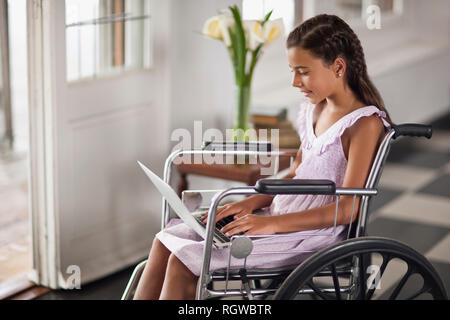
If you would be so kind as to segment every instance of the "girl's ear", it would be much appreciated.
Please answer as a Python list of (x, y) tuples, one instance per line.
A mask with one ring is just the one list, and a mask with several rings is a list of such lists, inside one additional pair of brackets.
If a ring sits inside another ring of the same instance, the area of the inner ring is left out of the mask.
[(337, 57), (333, 64), (333, 72), (335, 73), (336, 77), (342, 77), (344, 74), (346, 70), (346, 63), (344, 59), (340, 57)]

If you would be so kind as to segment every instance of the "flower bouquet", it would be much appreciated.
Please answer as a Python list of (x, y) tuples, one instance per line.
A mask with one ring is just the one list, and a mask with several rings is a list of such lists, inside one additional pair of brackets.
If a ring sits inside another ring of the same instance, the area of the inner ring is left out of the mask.
[(275, 39), (280, 38), (284, 31), (283, 22), (281, 18), (274, 20), (269, 20), (272, 13), (272, 10), (261, 20), (242, 20), (238, 6), (233, 6), (229, 8), (229, 13), (221, 14), (210, 18), (204, 23), (203, 34), (207, 37), (222, 41), (225, 45), (229, 53), (234, 70), (236, 89), (236, 96), (237, 118), (234, 127), (233, 139), (239, 141), (244, 141), (248, 138), (247, 131), (249, 128), (249, 112), (251, 93), (251, 86), (253, 73), (255, 66), (262, 54), (264, 48)]

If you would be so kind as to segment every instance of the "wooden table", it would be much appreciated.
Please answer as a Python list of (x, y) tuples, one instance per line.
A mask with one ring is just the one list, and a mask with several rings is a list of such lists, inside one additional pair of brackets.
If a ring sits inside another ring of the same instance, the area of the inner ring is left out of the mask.
[[(187, 174), (195, 174), (207, 177), (218, 178), (232, 181), (243, 182), (250, 186), (255, 184), (259, 179), (271, 176), (269, 175), (261, 175), (261, 168), (270, 168), (270, 165), (264, 165), (259, 163), (251, 164), (247, 162), (244, 164), (204, 164), (182, 163), (176, 166), (180, 176), (180, 180), (177, 191), (180, 197), (183, 191), (188, 189)], [(279, 171), (283, 170), (289, 167), (291, 163), (291, 157), (295, 157), (296, 151), (291, 150), (283, 152), (283, 157), (279, 157)]]

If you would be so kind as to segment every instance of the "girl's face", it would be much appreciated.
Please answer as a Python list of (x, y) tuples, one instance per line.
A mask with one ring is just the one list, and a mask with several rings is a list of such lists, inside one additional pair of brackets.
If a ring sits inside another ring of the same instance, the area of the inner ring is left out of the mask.
[(334, 93), (337, 83), (336, 73), (334, 70), (334, 65), (327, 67), (323, 65), (322, 60), (314, 57), (306, 50), (296, 47), (292, 47), (287, 50), (287, 55), (290, 69), (293, 74), (292, 82), (292, 86), (300, 89), (313, 104), (317, 104)]

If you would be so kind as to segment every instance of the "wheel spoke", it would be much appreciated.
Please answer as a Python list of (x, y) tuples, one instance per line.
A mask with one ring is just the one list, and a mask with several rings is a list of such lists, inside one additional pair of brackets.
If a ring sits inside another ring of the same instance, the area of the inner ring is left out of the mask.
[[(390, 260), (390, 256), (388, 255), (382, 255), (383, 259), (383, 262), (381, 266), (377, 275), (376, 276), (374, 281), (376, 281), (376, 279), (381, 279), (383, 275), (387, 265)], [(370, 288), (367, 294), (367, 300), (370, 300), (372, 297), (376, 289), (377, 283), (374, 283), (372, 287), (373, 288)]]
[(334, 286), (335, 287), (335, 291), (337, 300), (341, 300), (341, 296), (340, 289), (339, 280), (337, 275), (336, 268), (335, 264), (332, 264), (331, 267), (332, 274)]
[(308, 285), (318, 296), (324, 300), (331, 300), (331, 297), (327, 295), (327, 294), (323, 292), (313, 284), (312, 279), (308, 282)]
[(428, 286), (424, 284), (424, 285), (421, 290), (420, 290), (416, 293), (412, 295), (406, 299), (404, 300), (413, 300), (422, 294), (428, 292), (431, 288)]
[(412, 268), (408, 265), (408, 269), (406, 273), (402, 278), (398, 285), (394, 290), (390, 297), (389, 296), (389, 300), (395, 300), (409, 278), (413, 272)]
[(360, 294), (359, 298), (362, 300), (365, 300), (365, 279), (364, 274), (365, 276), (365, 272), (363, 264), (363, 255), (361, 254), (360, 253), (358, 257), (359, 259), (359, 277), (360, 285), (359, 283)]

